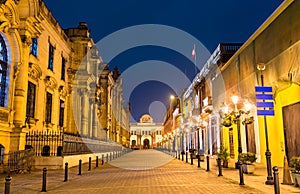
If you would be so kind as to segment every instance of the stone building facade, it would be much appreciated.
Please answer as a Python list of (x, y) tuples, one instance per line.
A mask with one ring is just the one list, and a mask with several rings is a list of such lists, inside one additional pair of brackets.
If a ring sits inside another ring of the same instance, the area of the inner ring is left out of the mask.
[[(4, 156), (10, 152), (18, 151), (30, 148), (34, 148), (36, 156), (54, 156), (59, 157), (81, 153), (88, 153), (92, 151), (100, 151), (97, 146), (90, 146), (110, 142), (111, 147), (129, 144), (129, 107), (123, 107), (122, 90), (122, 80), (120, 75), (114, 77), (115, 73), (108, 69), (108, 64), (103, 63), (86, 23), (82, 22), (76, 28), (62, 29), (42, 0), (6, 0), (0, 2), (0, 43), (1, 47), (0, 66), (0, 151), (1, 163), (5, 162)], [(35, 139), (35, 137), (53, 137), (46, 140)], [(120, 144), (116, 144), (108, 139), (116, 141)], [(115, 109), (109, 113), (108, 109)], [(117, 134), (113, 137), (113, 131)], [(61, 167), (64, 162), (60, 162)]]
[(133, 149), (146, 149), (158, 147), (162, 145), (162, 139), (163, 141), (162, 133), (163, 127), (161, 123), (154, 123), (152, 118), (149, 114), (145, 114), (139, 119), (141, 120), (137, 123), (130, 123), (130, 147)]

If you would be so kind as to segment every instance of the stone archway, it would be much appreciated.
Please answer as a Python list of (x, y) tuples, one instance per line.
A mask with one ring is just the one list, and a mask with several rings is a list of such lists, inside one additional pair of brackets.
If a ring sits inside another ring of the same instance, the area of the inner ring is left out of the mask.
[(149, 139), (145, 138), (147, 139), (144, 139), (143, 144), (143, 148), (145, 149), (149, 149), (150, 147), (150, 143)]
[(136, 146), (136, 140), (132, 140), (131, 144), (131, 148), (135, 148)]

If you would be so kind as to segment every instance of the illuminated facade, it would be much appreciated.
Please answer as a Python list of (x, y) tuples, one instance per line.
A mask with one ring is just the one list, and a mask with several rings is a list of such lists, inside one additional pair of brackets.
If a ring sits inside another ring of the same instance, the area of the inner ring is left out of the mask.
[[(108, 69), (108, 65), (103, 63), (96, 47), (86, 23), (82, 22), (76, 28), (62, 29), (50, 12), (43, 1), (33, 0), (8, 0), (1, 1), (0, 14), (0, 113), (0, 154), (1, 164), (5, 160), (3, 156), (11, 152), (22, 150), (29, 148), (34, 148), (36, 156), (54, 156), (58, 157), (80, 153), (89, 153), (99, 148), (89, 147), (88, 143), (92, 145), (107, 142), (110, 138), (120, 144), (115, 144), (111, 142), (111, 146), (120, 145), (129, 145), (129, 106), (123, 107), (122, 90), (122, 80), (120, 75), (116, 76), (115, 72)], [(51, 137), (51, 143), (49, 139), (41, 141), (35, 137)], [(88, 144), (83, 146), (84, 141)], [(64, 165), (61, 160), (60, 166)], [(112, 136), (113, 132), (117, 132)]]
[(154, 148), (160, 146), (163, 139), (162, 136), (162, 124), (160, 123), (154, 123), (152, 117), (148, 114), (144, 114), (140, 119), (139, 123), (130, 123), (130, 147), (133, 149), (145, 149)]
[[(266, 142), (268, 141), (271, 154), (272, 165), (283, 166), (285, 155), (289, 159), (293, 156), (300, 156), (299, 150), (295, 146), (300, 138), (300, 134), (298, 128), (299, 124), (300, 104), (300, 72), (299, 53), (300, 27), (299, 22), (296, 18), (300, 7), (300, 2), (296, 1), (285, 1), (262, 25), (243, 45), (239, 45), (240, 49), (235, 49), (235, 53), (225, 61), (219, 60), (222, 54), (217, 58), (214, 52), (211, 57), (204, 66), (200, 73), (196, 76), (193, 83), (184, 95), (182, 112), (184, 116), (182, 126), (190, 128), (187, 133), (197, 134), (193, 129), (190, 121), (193, 120), (193, 111), (197, 112), (197, 107), (200, 107), (199, 113), (200, 119), (198, 126), (204, 135), (200, 135), (200, 142), (202, 137), (203, 145), (205, 153), (211, 155), (215, 154), (214, 150), (218, 150), (220, 145), (227, 148), (233, 161), (237, 161), (238, 153), (254, 152), (258, 158), (256, 162), (266, 163), (265, 155), (266, 149)], [(265, 86), (271, 86), (273, 90), (275, 116), (267, 116), (267, 129), (269, 137), (267, 141), (263, 118), (256, 113), (256, 99), (255, 86), (261, 86), (263, 81)], [(236, 118), (229, 123), (225, 121), (224, 113), (229, 111), (236, 116), (238, 112), (238, 121)], [(193, 137), (186, 137), (187, 148), (193, 147)], [(258, 64), (266, 66), (264, 70), (257, 70)], [(232, 101), (232, 96), (239, 96), (238, 101)], [(195, 101), (198, 97), (200, 106), (196, 106)], [(247, 109), (246, 104), (251, 104)]]

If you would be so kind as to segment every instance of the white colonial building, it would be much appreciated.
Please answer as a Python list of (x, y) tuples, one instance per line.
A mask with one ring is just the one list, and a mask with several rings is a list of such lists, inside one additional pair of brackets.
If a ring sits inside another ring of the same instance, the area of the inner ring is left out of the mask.
[(155, 123), (153, 122), (153, 118), (148, 114), (144, 114), (140, 119), (139, 123), (131, 123), (130, 126), (130, 147), (134, 149), (143, 149), (154, 148), (160, 146), (162, 139), (162, 135), (161, 131), (163, 126), (162, 127), (162, 123)]

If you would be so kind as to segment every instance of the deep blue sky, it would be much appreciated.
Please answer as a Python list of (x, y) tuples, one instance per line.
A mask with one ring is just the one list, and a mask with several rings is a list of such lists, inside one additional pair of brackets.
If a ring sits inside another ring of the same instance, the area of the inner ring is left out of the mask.
[[(174, 27), (184, 31), (190, 34), (196, 38), (212, 53), (220, 42), (245, 42), (250, 36), (270, 15), (282, 2), (282, 0), (244, 0), (218, 1), (214, 0), (210, 1), (194, 0), (153, 0), (149, 1), (137, 0), (117, 0), (105, 1), (87, 0), (83, 1), (75, 0), (56, 1), (52, 0), (45, 0), (46, 4), (60, 24), (62, 28), (77, 27), (79, 22), (83, 21), (87, 22), (88, 26), (91, 30), (91, 35), (95, 43), (116, 31), (131, 26), (145, 24), (161, 24)], [(170, 94), (175, 92), (167, 83), (163, 83), (156, 80), (148, 80), (150, 81), (140, 83), (131, 93), (129, 98), (132, 108), (133, 119), (138, 120), (142, 114), (152, 112), (155, 122), (162, 122), (164, 108), (168, 106)], [(120, 54), (111, 61), (109, 61), (111, 70), (116, 65), (122, 72), (136, 63), (147, 60), (157, 60), (164, 61), (173, 65), (185, 74), (191, 81), (196, 73), (192, 63), (183, 56), (169, 49), (153, 46), (144, 46), (129, 49)], [(168, 72), (162, 72), (163, 77)]]

